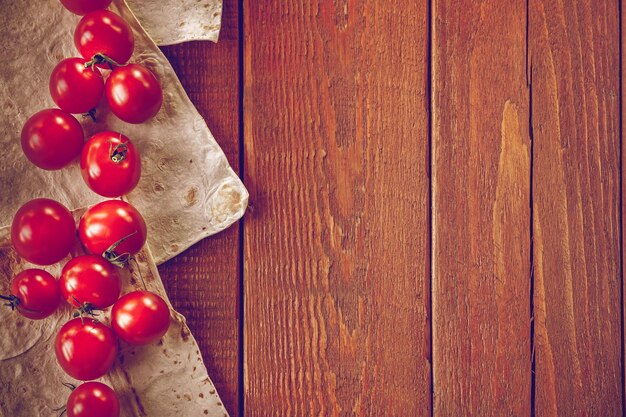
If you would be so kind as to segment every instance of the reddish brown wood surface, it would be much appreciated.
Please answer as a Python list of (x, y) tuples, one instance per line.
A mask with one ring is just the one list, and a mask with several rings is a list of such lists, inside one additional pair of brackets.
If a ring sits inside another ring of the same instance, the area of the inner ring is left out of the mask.
[(187, 90), (236, 169), (242, 160), (253, 207), (241, 224), (203, 242), (159, 268), (174, 304), (186, 317), (200, 345), (212, 377), (231, 416), (533, 416), (618, 416), (623, 414), (623, 296), (620, 254), (621, 190), (626, 182), (621, 170), (619, 9), (617, 0), (556, 2), (547, 0), (477, 1), (426, 0), (381, 2), (372, 0), (256, 1), (226, 1), (220, 44), (194, 43), (164, 48)]
[[(620, 4), (620, 84), (620, 88), (619, 92), (620, 96), (621, 114), (620, 136), (621, 148), (620, 158), (621, 192), (620, 205), (621, 210), (620, 214), (622, 262), (621, 265), (622, 290), (621, 296), (622, 304), (622, 358), (622, 387), (623, 409), (626, 402), (626, 341), (626, 302), (624, 298), (626, 294), (626, 279), (624, 274), (626, 259), (626, 249), (623, 244), (626, 240), (626, 230), (624, 227), (624, 216), (626, 216), (626, 210), (624, 202), (624, 195), (626, 192), (626, 173), (623, 167), (624, 161), (624, 154), (626, 151), (626, 142), (625, 137), (626, 128), (625, 124), (626, 120), (626, 100), (623, 99), (626, 94), (626, 85), (623, 74), (626, 72), (626, 57), (624, 53), (626, 49), (626, 30), (624, 30), (623, 23), (626, 18), (626, 9)], [(621, 410), (626, 413), (626, 410)]]
[(432, 138), (433, 160), (433, 292), (432, 296), (433, 330), (434, 416), (529, 416), (531, 407), (530, 338), (530, 144), (528, 127), (529, 93), (526, 77), (526, 2), (518, 0), (507, 2), (505, 8), (500, 0), (474, 1), (435, 0), (433, 5), (432, 94), (433, 124)]
[(533, 103), (532, 121), (534, 146), (533, 207), (534, 264), (536, 416), (622, 416), (622, 401), (620, 228), (619, 21), (617, 1), (581, 0), (567, 5), (545, 0), (532, 0), (531, 4), (530, 33)]
[[(209, 373), (231, 417), (238, 417), (239, 376), (239, 319), (240, 288), (239, 281), (239, 225), (235, 224), (220, 234), (204, 240), (158, 268), (173, 306), (187, 318), (188, 325), (198, 342)], [(238, 2), (225, 0), (224, 4), (223, 23), (219, 43), (195, 42), (161, 48), (169, 59), (192, 101), (205, 119), (217, 141), (226, 154), (232, 167), (237, 171), (239, 164), (239, 55)]]
[(244, 59), (244, 114), (245, 178), (255, 209), (246, 216), (244, 235), (244, 320), (245, 408), (247, 416), (429, 415), (430, 409), (429, 318), (429, 230), (427, 74), (427, 6), (425, 1), (294, 1), (264, 2), (245, 0), (244, 5), (245, 50)]

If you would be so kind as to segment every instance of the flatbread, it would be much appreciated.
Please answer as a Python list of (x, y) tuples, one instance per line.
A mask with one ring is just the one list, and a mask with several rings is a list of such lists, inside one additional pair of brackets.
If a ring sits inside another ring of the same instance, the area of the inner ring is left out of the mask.
[(128, 0), (129, 7), (137, 17), (139, 21), (157, 45), (169, 45), (194, 40), (206, 40), (217, 42), (221, 26), (222, 0)]

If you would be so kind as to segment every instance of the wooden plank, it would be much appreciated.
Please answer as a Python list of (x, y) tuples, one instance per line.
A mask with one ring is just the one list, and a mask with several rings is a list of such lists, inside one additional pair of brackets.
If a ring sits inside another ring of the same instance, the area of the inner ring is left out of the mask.
[[(231, 417), (239, 417), (239, 342), (239, 304), (240, 300), (239, 269), (239, 224), (235, 224), (222, 233), (204, 240), (172, 260), (160, 266), (159, 270), (169, 296), (175, 308), (186, 316), (188, 324), (197, 340), (210, 375)], [(232, 167), (237, 171), (239, 164), (239, 65), (238, 2), (234, 0), (224, 0), (222, 29), (219, 43), (193, 42), (162, 48), (172, 64), (192, 101), (203, 116), (219, 144), (225, 152)]]
[(531, 407), (530, 307), (530, 144), (528, 127), (529, 99), (526, 76), (526, 1), (516, 0), (504, 3), (499, 0), (471, 1), (433, 0), (432, 98), (433, 116), (432, 146), (433, 150), (433, 341), (434, 415), (443, 417), (456, 416), (529, 416)]
[(247, 416), (340, 416), (430, 415), (429, 314), (429, 216), (428, 143), (428, 33), (426, 0), (381, 2), (377, 0), (244, 1), (244, 116), (245, 176), (254, 207), (246, 219), (244, 235), (244, 324), (245, 408)]
[(533, 167), (534, 247), (534, 286), (536, 371), (535, 408), (537, 416), (622, 416), (621, 348), (620, 237), (619, 14), (617, 0), (581, 0), (565, 3), (547, 0), (530, 0), (530, 41), (532, 77), (532, 120), (534, 151)]
[[(626, 18), (626, 10), (620, 2), (619, 8), (620, 10), (620, 56), (621, 60), (620, 65), (620, 98), (621, 112), (620, 141), (621, 145), (620, 164), (621, 185), (620, 214), (621, 240), (620, 244), (622, 253), (621, 266), (622, 294), (621, 292), (622, 308), (622, 325), (626, 326), (626, 278), (624, 275), (626, 267), (626, 248), (624, 244), (626, 241), (626, 230), (624, 226), (624, 218), (626, 215), (626, 206), (624, 202), (626, 199), (626, 171), (623, 167), (624, 159), (626, 152), (626, 140), (623, 133), (626, 132), (626, 85), (624, 82), (624, 73), (626, 70), (626, 55), (624, 51), (626, 50), (626, 30), (623, 26)], [(623, 398), (622, 407), (624, 408), (626, 397), (626, 327), (623, 327), (622, 332), (622, 400)], [(626, 414), (626, 409), (622, 411)]]

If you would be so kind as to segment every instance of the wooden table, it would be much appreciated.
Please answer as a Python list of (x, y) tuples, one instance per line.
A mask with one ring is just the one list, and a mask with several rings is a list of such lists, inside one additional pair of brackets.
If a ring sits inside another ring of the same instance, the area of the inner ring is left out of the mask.
[(160, 270), (175, 307), (185, 315), (199, 343), (211, 375), (231, 416), (621, 416), (624, 411), (624, 312), (622, 267), (622, 143), (620, 11), (618, 0), (430, 0), (332, 0), (292, 1), (225, 0), (223, 31), (218, 45), (198, 42), (163, 48), (190, 96), (250, 191), (250, 208), (243, 221), (163, 265)]

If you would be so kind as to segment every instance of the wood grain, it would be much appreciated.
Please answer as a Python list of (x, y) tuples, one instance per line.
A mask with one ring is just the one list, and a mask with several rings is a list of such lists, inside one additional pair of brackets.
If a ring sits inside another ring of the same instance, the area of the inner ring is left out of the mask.
[(622, 416), (621, 352), (620, 237), (619, 17), (617, 1), (579, 0), (566, 4), (544, 0), (531, 0), (530, 38), (532, 79), (532, 120), (534, 147), (533, 206), (535, 328), (536, 364), (536, 416)]
[[(626, 255), (626, 248), (624, 244), (626, 241), (626, 230), (624, 227), (624, 218), (626, 215), (625, 195), (626, 191), (626, 171), (623, 167), (626, 150), (626, 140), (624, 137), (626, 130), (626, 100), (624, 100), (626, 93), (626, 84), (624, 81), (624, 74), (626, 71), (626, 40), (626, 31), (624, 27), (624, 22), (626, 18), (626, 10), (620, 2), (620, 56), (621, 60), (620, 65), (620, 90), (621, 120), (620, 141), (621, 145), (620, 164), (621, 185), (620, 212), (621, 242), (620, 241), (622, 256), (621, 270), (622, 290), (621, 296), (622, 304), (622, 325), (626, 326), (626, 300), (624, 298), (626, 295), (626, 279), (625, 275)], [(625, 401), (622, 403), (623, 409), (626, 402), (626, 348), (625, 342), (626, 338), (626, 328), (622, 326), (622, 397)], [(626, 413), (626, 409), (622, 411)]]
[(531, 397), (530, 321), (530, 146), (528, 126), (529, 98), (526, 75), (526, 2), (518, 0), (503, 3), (499, 0), (473, 1), (433, 0), (432, 100), (433, 116), (432, 146), (433, 150), (433, 339), (434, 415), (443, 417), (456, 416), (529, 416)]
[(430, 414), (429, 315), (429, 236), (427, 54), (428, 33), (426, 1), (325, 0), (265, 2), (245, 0), (244, 97), (245, 178), (255, 208), (246, 216), (244, 248), (245, 404), (246, 416), (409, 416)]
[[(202, 241), (172, 260), (160, 266), (159, 271), (174, 307), (186, 317), (189, 326), (199, 345), (209, 373), (231, 417), (239, 417), (239, 345), (240, 341), (239, 328), (240, 277), (239, 254), (239, 224), (235, 224), (225, 231)], [(232, 167), (237, 170), (239, 163), (239, 105), (240, 101), (239, 80), (239, 53), (238, 2), (234, 0), (224, 0), (222, 31), (218, 45), (207, 42), (193, 42), (162, 48), (172, 64), (192, 101), (205, 119), (217, 141), (224, 151)]]
[[(569, 416), (618, 416), (623, 414), (623, 339), (622, 262), (620, 193), (626, 188), (626, 175), (621, 171), (620, 110), (619, 10), (617, 0), (525, 1), (418, 0), (414, 2), (337, 0), (263, 2), (244, 0), (242, 12), (235, 1), (225, 1), (224, 28), (219, 45), (194, 43), (164, 48), (191, 96), (235, 168), (245, 155), (245, 181), (252, 196), (240, 246), (240, 224), (199, 244), (159, 269), (174, 304), (188, 319), (218, 389), (231, 416), (425, 416)], [(244, 13), (244, 60), (239, 62), (238, 12)], [(239, 105), (243, 95), (244, 155), (239, 155)], [(239, 291), (244, 290), (244, 337), (239, 336)], [(239, 288), (239, 250), (243, 251), (244, 289)], [(244, 90), (239, 92), (238, 79), (243, 71)], [(237, 405), (243, 395), (245, 414)]]

